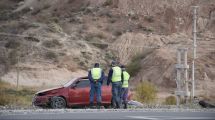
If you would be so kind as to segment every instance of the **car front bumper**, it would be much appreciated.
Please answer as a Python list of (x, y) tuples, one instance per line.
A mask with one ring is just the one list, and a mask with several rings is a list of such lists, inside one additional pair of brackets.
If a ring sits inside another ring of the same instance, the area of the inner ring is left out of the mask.
[(32, 105), (35, 106), (44, 106), (49, 105), (50, 101), (49, 98), (51, 97), (45, 96), (39, 96), (35, 95), (32, 100)]

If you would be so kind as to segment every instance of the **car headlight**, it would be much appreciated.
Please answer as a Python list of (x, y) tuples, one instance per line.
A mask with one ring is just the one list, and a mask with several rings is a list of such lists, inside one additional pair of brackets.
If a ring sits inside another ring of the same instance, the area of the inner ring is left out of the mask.
[(44, 92), (42, 93), (38, 93), (37, 96), (43, 96), (47, 94)]

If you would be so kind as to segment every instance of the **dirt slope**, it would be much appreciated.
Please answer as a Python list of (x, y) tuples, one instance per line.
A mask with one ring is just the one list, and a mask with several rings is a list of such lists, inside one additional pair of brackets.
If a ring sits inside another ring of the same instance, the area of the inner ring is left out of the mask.
[[(16, 68), (18, 67), (20, 71), (20, 83), (24, 85), (48, 86), (61, 84), (67, 80), (82, 75), (86, 75), (87, 70), (92, 66), (94, 62), (100, 62), (107, 72), (110, 63), (112, 59), (117, 59), (123, 64), (129, 64), (134, 56), (140, 54), (144, 54), (140, 64), (141, 68), (140, 72), (133, 79), (133, 84), (137, 84), (139, 81), (146, 80), (150, 81), (157, 85), (160, 90), (172, 91), (175, 86), (175, 71), (174, 66), (176, 63), (176, 49), (179, 47), (191, 47), (192, 43), (192, 10), (191, 6), (196, 5), (200, 6), (198, 10), (198, 35), (198, 50), (197, 67), (196, 71), (197, 75), (197, 86), (199, 89), (199, 93), (204, 94), (206, 91), (208, 96), (215, 96), (213, 92), (215, 76), (214, 54), (215, 50), (215, 4), (214, 0), (81, 0), (2, 0), (0, 3), (0, 33), (15, 34), (19, 34), (19, 36), (5, 35), (0, 34), (0, 69), (1, 79), (15, 84), (16, 78)], [(189, 49), (189, 66), (191, 61), (192, 55), (191, 49)]]

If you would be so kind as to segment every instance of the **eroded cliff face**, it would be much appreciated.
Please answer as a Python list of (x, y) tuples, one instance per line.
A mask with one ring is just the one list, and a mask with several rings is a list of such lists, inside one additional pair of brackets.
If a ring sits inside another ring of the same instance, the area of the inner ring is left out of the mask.
[[(203, 94), (206, 92), (211, 96), (215, 96), (212, 92), (214, 88), (215, 72), (214, 56), (215, 50), (215, 4), (214, 0), (80, 0), (0, 0), (0, 32), (9, 34), (0, 34), (0, 67), (1, 79), (15, 84), (17, 66), (20, 71), (20, 84), (26, 85), (49, 86), (61, 84), (72, 78), (80, 76), (85, 76), (88, 69), (92, 66), (94, 62), (100, 62), (107, 72), (110, 63), (112, 59), (118, 59), (120, 63), (128, 65), (132, 62), (132, 58), (137, 55), (143, 55), (140, 63), (141, 69), (136, 76), (132, 77), (132, 85), (136, 84), (140, 81), (147, 80), (152, 82), (157, 85), (159, 89), (167, 88), (167, 91), (173, 90), (175, 86), (175, 71), (174, 66), (176, 63), (176, 49), (179, 47), (186, 47), (191, 48), (192, 44), (192, 5), (199, 5), (197, 24), (198, 34), (197, 64), (196, 74), (199, 93)], [(192, 49), (189, 49), (188, 55), (189, 65), (192, 59)]]

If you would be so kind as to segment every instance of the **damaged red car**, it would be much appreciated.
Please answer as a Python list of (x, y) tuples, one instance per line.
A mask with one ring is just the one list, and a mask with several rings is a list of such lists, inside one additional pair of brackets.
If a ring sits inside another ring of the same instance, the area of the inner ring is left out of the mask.
[[(88, 78), (86, 77), (80, 77), (82, 78), (77, 78), (70, 81), (64, 85), (60, 87), (44, 90), (37, 92), (34, 97), (32, 103), (35, 106), (45, 107), (58, 108), (64, 108), (69, 107), (67, 108), (74, 107), (85, 107), (89, 106), (89, 98), (90, 86), (90, 82)], [(102, 104), (105, 108), (109, 108), (110, 107), (112, 102), (111, 85), (109, 86), (106, 85), (107, 80), (104, 80), (102, 87)], [(129, 99), (131, 98), (131, 94), (129, 90), (128, 100)], [(94, 99), (94, 103), (96, 103), (96, 99)]]

